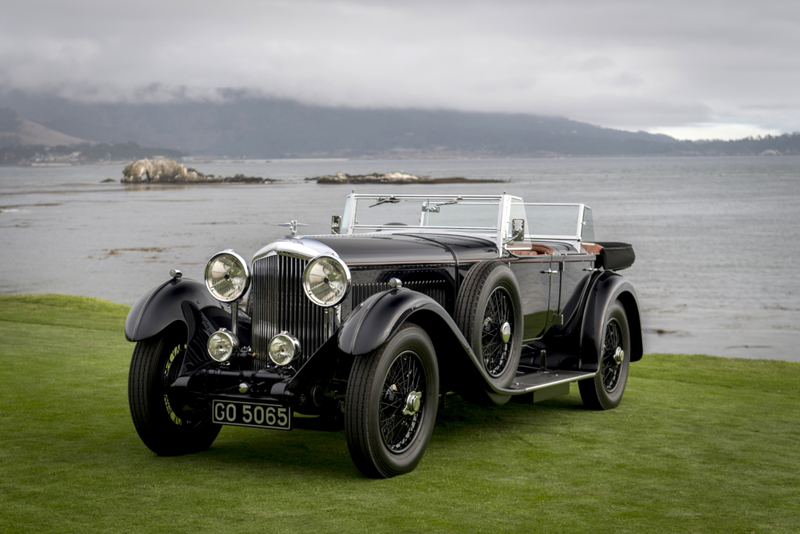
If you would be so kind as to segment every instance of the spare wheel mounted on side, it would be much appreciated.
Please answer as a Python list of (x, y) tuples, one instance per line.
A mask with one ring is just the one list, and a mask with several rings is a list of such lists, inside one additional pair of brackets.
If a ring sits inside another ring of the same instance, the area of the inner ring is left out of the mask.
[[(489, 382), (496, 387), (503, 388), (511, 384), (515, 376), (520, 360), (523, 326), (523, 318), (519, 287), (515, 276), (508, 266), (498, 261), (486, 261), (473, 266), (463, 280), (456, 302), (454, 319), (471, 346), (482, 365)], [(490, 394), (492, 401), (498, 403), (504, 403), (509, 398)]]

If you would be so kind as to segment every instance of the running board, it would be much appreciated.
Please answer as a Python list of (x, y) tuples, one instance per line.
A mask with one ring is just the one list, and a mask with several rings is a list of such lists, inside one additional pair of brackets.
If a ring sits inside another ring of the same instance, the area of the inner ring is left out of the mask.
[(542, 389), (561, 384), (567, 384), (577, 381), (594, 377), (597, 373), (595, 372), (553, 370), (546, 370), (533, 373), (525, 374), (516, 376), (511, 385), (504, 389), (508, 394), (517, 395), (533, 392)]

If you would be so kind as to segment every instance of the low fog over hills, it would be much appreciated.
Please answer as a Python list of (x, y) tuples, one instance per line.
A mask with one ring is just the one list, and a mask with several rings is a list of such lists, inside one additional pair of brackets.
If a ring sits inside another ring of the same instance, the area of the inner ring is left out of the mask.
[(197, 156), (245, 158), (320, 157), (374, 157), (397, 158), (428, 157), (524, 157), (642, 155), (733, 155), (800, 154), (800, 134), (736, 141), (691, 142), (677, 140), (664, 135), (608, 129), (559, 117), (514, 114), (408, 109), (366, 109), (314, 106), (283, 99), (258, 98), (231, 92), (219, 101), (175, 101), (168, 103), (91, 103), (71, 101), (60, 97), (26, 94), (16, 91), (0, 95), (0, 106), (24, 119), (69, 136), (98, 143), (135, 143), (144, 146), (169, 148)]

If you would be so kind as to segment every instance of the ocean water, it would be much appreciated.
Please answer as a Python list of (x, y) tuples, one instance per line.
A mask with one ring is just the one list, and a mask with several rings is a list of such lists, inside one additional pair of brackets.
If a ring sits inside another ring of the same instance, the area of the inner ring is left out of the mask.
[(233, 248), (247, 259), (262, 246), (287, 232), (276, 224), (294, 219), (309, 224), (304, 233), (328, 233), (331, 214), (340, 214), (352, 186), (318, 185), (303, 178), (342, 171), (354, 174), (401, 171), (434, 177), (496, 178), (507, 183), (398, 186), (358, 186), (358, 193), (390, 193), (498, 194), (505, 190), (530, 202), (583, 202), (593, 207), (597, 240), (632, 242), (637, 256), (634, 266), (622, 272), (637, 288), (642, 308), (646, 352), (697, 353), (736, 357), (800, 360), (800, 283), (797, 275), (800, 259), (800, 157), (755, 158), (630, 158), (426, 160), (301, 160), (263, 162), (196, 164), (197, 169), (208, 174), (262, 176), (278, 179), (278, 183), (262, 185), (138, 186), (99, 183), (106, 178), (120, 179), (122, 165), (20, 168), (0, 166), (0, 293), (62, 293), (93, 296), (131, 305), (146, 289), (165, 280), (171, 267), (180, 268), (186, 277), (201, 279), (206, 259), (223, 248)]

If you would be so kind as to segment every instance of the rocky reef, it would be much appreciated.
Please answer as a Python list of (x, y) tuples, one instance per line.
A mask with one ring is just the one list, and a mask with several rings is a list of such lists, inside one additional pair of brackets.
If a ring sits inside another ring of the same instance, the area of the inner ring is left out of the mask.
[(308, 181), (315, 181), (319, 184), (380, 184), (384, 183), (395, 184), (422, 184), (479, 183), (493, 183), (502, 182), (501, 180), (487, 179), (470, 179), (462, 177), (428, 178), (401, 172), (392, 172), (384, 174), (379, 173), (375, 173), (363, 175), (351, 175), (343, 172), (339, 172), (334, 175), (327, 175), (305, 179)]
[(268, 178), (256, 177), (248, 177), (238, 173), (232, 177), (220, 177), (213, 175), (206, 175), (192, 168), (188, 168), (172, 159), (160, 157), (156, 157), (152, 159), (142, 159), (126, 164), (123, 170), (123, 177), (120, 181), (125, 184), (188, 184), (227, 183), (263, 183), (276, 181)]

